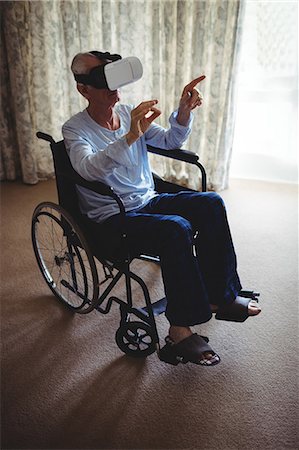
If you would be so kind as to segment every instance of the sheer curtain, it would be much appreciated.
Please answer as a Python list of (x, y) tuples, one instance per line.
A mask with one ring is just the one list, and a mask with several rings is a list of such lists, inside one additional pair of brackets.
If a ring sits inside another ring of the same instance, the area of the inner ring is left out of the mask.
[(297, 135), (298, 117), (298, 3), (291, 1), (247, 1), (245, 7), (238, 92), (236, 125), (231, 172), (232, 176), (263, 179), (268, 180), (294, 182), (298, 181), (298, 139)]
[[(76, 91), (74, 81), (69, 69), (71, 59), (77, 52), (97, 49), (120, 53), (124, 56), (137, 55), (144, 65), (144, 76), (140, 81), (123, 89), (121, 101), (136, 104), (146, 99), (158, 98), (163, 115), (158, 121), (163, 126), (168, 126), (168, 117), (177, 105), (184, 85), (196, 76), (205, 73), (207, 77), (200, 87), (204, 96), (204, 106), (196, 112), (193, 133), (186, 147), (198, 153), (207, 170), (210, 189), (220, 189), (227, 186), (228, 173), (231, 151), (233, 123), (232, 105), (238, 50), (238, 36), (242, 5), (239, 1), (207, 0), (89, 0), (70, 0), (66, 1), (33, 1), (1, 2), (2, 17), (1, 36), (1, 95), (1, 179), (13, 180), (21, 176), (24, 182), (33, 183), (54, 175), (51, 154), (47, 144), (39, 141), (35, 136), (37, 129), (52, 134), (56, 140), (61, 139), (61, 125), (73, 114), (86, 106)], [(183, 164), (155, 157), (152, 161), (154, 169), (168, 178), (182, 181), (194, 187), (198, 187), (198, 173)]]

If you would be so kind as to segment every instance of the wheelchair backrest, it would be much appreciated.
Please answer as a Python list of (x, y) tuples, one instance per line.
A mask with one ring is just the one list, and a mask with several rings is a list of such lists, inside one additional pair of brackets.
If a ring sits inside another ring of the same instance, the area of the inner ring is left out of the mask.
[(80, 217), (81, 213), (79, 209), (77, 192), (76, 185), (73, 180), (80, 177), (77, 172), (73, 169), (67, 152), (65, 147), (64, 140), (57, 142), (51, 142), (51, 148), (53, 156), (55, 172), (56, 176), (56, 182), (59, 202), (60, 206), (68, 212), (74, 217)]

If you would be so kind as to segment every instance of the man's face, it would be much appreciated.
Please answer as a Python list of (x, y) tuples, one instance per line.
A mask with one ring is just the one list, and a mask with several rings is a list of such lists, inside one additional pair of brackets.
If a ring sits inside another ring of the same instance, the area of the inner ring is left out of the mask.
[[(78, 87), (79, 92), (92, 104), (102, 106), (111, 107), (115, 105), (120, 99), (120, 95), (119, 90), (111, 91), (108, 89), (98, 89), (92, 86), (79, 84)], [(95, 67), (104, 64), (104, 61), (100, 60), (94, 56), (90, 55), (86, 55), (85, 60), (86, 64), (89, 69), (89, 71)]]

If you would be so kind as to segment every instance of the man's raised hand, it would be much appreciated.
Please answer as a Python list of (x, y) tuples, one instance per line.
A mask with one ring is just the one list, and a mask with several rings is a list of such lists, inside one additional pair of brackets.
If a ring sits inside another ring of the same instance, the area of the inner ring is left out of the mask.
[(191, 110), (195, 109), (196, 107), (201, 106), (203, 99), (202, 95), (198, 89), (197, 90), (195, 86), (205, 79), (205, 75), (201, 75), (200, 77), (196, 78), (186, 85), (183, 90), (179, 105), (177, 120), (181, 125), (186, 126), (189, 120)]

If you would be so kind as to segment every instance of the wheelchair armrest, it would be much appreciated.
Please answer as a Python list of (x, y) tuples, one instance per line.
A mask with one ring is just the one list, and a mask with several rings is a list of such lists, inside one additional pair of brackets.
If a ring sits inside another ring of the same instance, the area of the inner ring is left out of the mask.
[(179, 149), (175, 149), (167, 150), (147, 145), (147, 150), (152, 153), (164, 156), (170, 158), (183, 161), (189, 163), (196, 165), (199, 169), (201, 173), (202, 188), (202, 192), (205, 192), (207, 189), (207, 178), (205, 169), (203, 165), (199, 161), (199, 156), (196, 154), (187, 150)]
[(147, 145), (147, 150), (152, 153), (161, 155), (170, 158), (187, 162), (192, 164), (196, 164), (198, 162), (199, 156), (196, 154), (190, 151), (181, 149), (175, 149), (167, 150)]

